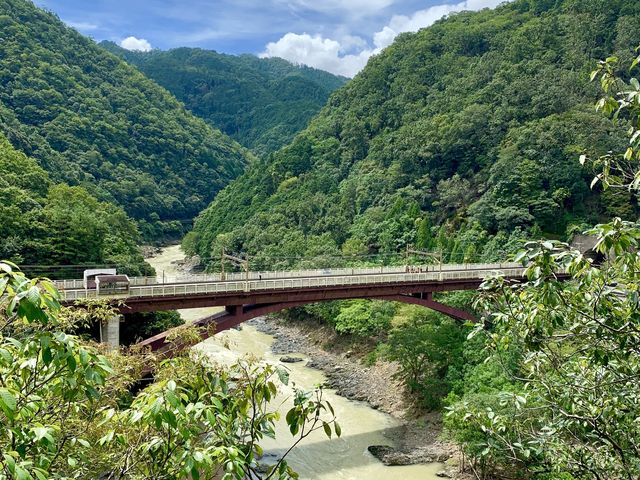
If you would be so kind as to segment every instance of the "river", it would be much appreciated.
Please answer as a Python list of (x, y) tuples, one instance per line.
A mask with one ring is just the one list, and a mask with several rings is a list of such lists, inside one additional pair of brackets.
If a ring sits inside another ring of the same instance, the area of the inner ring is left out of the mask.
[[(342, 438), (328, 439), (321, 431), (315, 432), (298, 445), (288, 456), (289, 463), (299, 473), (302, 480), (433, 480), (437, 478), (435, 473), (443, 469), (441, 464), (434, 464), (386, 467), (366, 451), (369, 445), (392, 444), (383, 433), (399, 426), (399, 422), (391, 416), (371, 408), (366, 403), (353, 401), (337, 395), (331, 390), (325, 390), (325, 399), (332, 403), (342, 430)], [(301, 388), (310, 389), (326, 380), (322, 371), (306, 367), (306, 361), (290, 364), (282, 364), (277, 356), (272, 353), (270, 347), (274, 339), (269, 335), (257, 331), (254, 327), (246, 325), (240, 330), (232, 330), (219, 333), (195, 347), (205, 352), (218, 362), (230, 363), (246, 355), (252, 355), (261, 361), (286, 367), (290, 373), (290, 382)], [(185, 258), (179, 246), (169, 246), (147, 261), (156, 268), (158, 276), (170, 281), (179, 274), (175, 263)], [(289, 447), (292, 442), (292, 438), (283, 419), (276, 427), (276, 440), (267, 439), (262, 444), (267, 454), (277, 455)], [(179, 311), (186, 321), (191, 321), (219, 311), (219, 307), (183, 310)], [(291, 399), (291, 386), (281, 386), (280, 399)], [(282, 408), (285, 413), (291, 404), (286, 402)]]

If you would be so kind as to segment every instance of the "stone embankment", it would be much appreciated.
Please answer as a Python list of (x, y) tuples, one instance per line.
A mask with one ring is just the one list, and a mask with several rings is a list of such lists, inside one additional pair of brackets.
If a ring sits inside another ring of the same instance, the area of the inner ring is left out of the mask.
[(329, 327), (312, 322), (284, 322), (273, 319), (267, 320), (260, 318), (250, 321), (257, 329), (274, 337), (273, 352), (282, 356), (282, 362), (297, 360), (290, 354), (303, 354), (309, 358), (307, 366), (323, 371), (327, 378), (326, 387), (333, 389), (340, 395), (353, 400), (367, 402), (373, 409), (378, 409), (393, 416), (402, 422), (401, 427), (392, 430), (390, 441), (395, 447), (373, 445), (368, 449), (374, 456), (387, 465), (404, 465), (435, 462), (445, 463), (445, 469), (438, 475), (447, 478), (465, 478), (459, 474), (456, 447), (440, 439), (442, 427), (439, 414), (425, 414), (417, 416), (403, 394), (403, 385), (393, 377), (397, 370), (397, 365), (386, 362), (378, 362), (372, 366), (365, 366), (356, 354), (342, 345), (337, 339), (335, 333)]

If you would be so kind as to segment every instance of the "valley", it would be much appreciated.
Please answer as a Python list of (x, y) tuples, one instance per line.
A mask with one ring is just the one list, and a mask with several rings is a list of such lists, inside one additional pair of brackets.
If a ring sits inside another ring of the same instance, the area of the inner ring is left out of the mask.
[[(292, 454), (291, 462), (302, 479), (315, 480), (333, 479), (358, 480), (364, 478), (377, 478), (415, 480), (430, 480), (438, 478), (434, 474), (443, 470), (443, 465), (436, 463), (426, 465), (386, 467), (366, 450), (372, 445), (391, 445), (403, 428), (399, 420), (381, 411), (372, 409), (365, 402), (350, 400), (330, 389), (325, 392), (328, 400), (333, 404), (345, 433), (340, 439), (328, 440), (319, 433), (305, 440)], [(272, 320), (259, 319), (239, 328), (221, 333), (194, 347), (212, 358), (214, 362), (231, 363), (244, 356), (252, 356), (263, 362), (285, 366), (289, 371), (289, 381), (301, 388), (312, 389), (315, 385), (326, 383), (326, 378), (321, 371), (308, 366), (313, 360), (307, 356), (311, 349), (310, 345), (303, 346), (304, 352), (289, 348), (273, 350), (274, 337), (263, 331), (270, 331), (269, 324)], [(159, 254), (147, 259), (158, 272), (162, 271), (169, 280), (185, 273), (176, 268), (176, 264), (185, 259), (178, 246), (163, 248)], [(276, 440), (265, 443), (265, 460), (274, 457), (287, 448), (290, 440), (286, 422), (280, 422), (276, 427)], [(215, 308), (181, 310), (180, 314), (188, 322), (214, 313), (220, 309)], [(278, 405), (284, 402), (279, 408), (283, 413), (290, 407), (293, 391), (284, 385), (274, 403)], [(293, 355), (304, 360), (298, 363), (282, 363), (281, 357)], [(295, 338), (297, 333), (292, 329), (289, 335)], [(325, 461), (330, 458), (331, 462), (330, 468)], [(326, 364), (325, 369), (334, 367)]]
[[(0, 0), (0, 480), (296, 480), (426, 480), (631, 480), (640, 477), (640, 286), (640, 3), (634, 0), (426, 1), (419, 8), (411, 2), (264, 2), (258, 5), (211, 0), (151, 2), (98, 2), (89, 9), (75, 1)], [(322, 70), (358, 72), (351, 79)]]

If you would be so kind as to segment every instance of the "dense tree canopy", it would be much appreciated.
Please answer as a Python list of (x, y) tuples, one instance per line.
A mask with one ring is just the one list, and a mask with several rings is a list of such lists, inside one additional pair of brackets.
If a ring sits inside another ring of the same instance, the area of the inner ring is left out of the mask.
[(359, 75), (331, 96), (328, 105), (290, 145), (254, 164), (243, 176), (226, 188), (198, 218), (194, 230), (185, 240), (184, 247), (206, 259), (215, 257), (222, 243), (229, 249), (248, 252), (260, 267), (285, 266), (301, 256), (392, 253), (403, 249), (408, 244), (420, 244), (421, 248), (444, 251), (444, 260), (504, 259), (506, 250), (517, 250), (520, 240), (532, 234), (563, 238), (583, 224), (593, 224), (610, 215), (633, 216), (638, 209), (631, 196), (621, 199), (589, 190), (591, 174), (575, 163), (576, 156), (586, 149), (601, 154), (625, 144), (625, 125), (615, 125), (592, 110), (597, 89), (587, 82), (594, 60), (615, 51), (627, 59), (640, 39), (640, 5), (632, 0), (550, 1), (515, 0), (493, 10), (455, 14), (420, 32), (401, 34), (392, 45), (373, 58)]
[(296, 134), (307, 126), (310, 120), (325, 104), (331, 92), (346, 82), (346, 78), (304, 66), (297, 66), (279, 58), (260, 59), (252, 55), (233, 56), (200, 49), (182, 48), (166, 51), (137, 52), (124, 50), (112, 42), (102, 42), (101, 45), (121, 57), (172, 93), (193, 113), (255, 152), (261, 154), (272, 152), (290, 142)]
[(250, 156), (238, 144), (192, 115), (170, 94), (132, 67), (65, 25), (53, 15), (37, 8), (28, 0), (0, 0), (0, 129), (14, 146), (39, 162), (54, 181), (83, 186), (100, 199), (121, 205), (129, 215), (141, 222), (143, 234), (149, 237), (181, 233), (180, 220), (189, 220), (208, 204), (218, 191), (242, 171)]
[(136, 226), (121, 208), (109, 203), (99, 201), (82, 187), (71, 187), (65, 184), (55, 184), (37, 162), (13, 148), (6, 138), (0, 134), (0, 224), (0, 258), (31, 265), (115, 264), (121, 267), (122, 272), (137, 275), (149, 274), (152, 269), (143, 259), (138, 247), (140, 236)]
[[(485, 280), (479, 304), (486, 313), (484, 324), (478, 325), (475, 333), (484, 337), (487, 348), (468, 371), (460, 388), (450, 399), (452, 406), (447, 422), (450, 431), (483, 476), (497, 474), (505, 478), (553, 478), (636, 479), (640, 474), (640, 437), (638, 428), (640, 401), (638, 352), (640, 348), (638, 287), (640, 266), (640, 223), (617, 217), (586, 232), (594, 237), (595, 250), (607, 261), (598, 262), (558, 241), (529, 242), (517, 257), (526, 267), (526, 281), (512, 283), (499, 276)], [(605, 94), (596, 107), (628, 127), (629, 140), (623, 148), (600, 155), (591, 152), (580, 160), (595, 166), (597, 173), (593, 185), (601, 182), (606, 190), (626, 196), (640, 188), (640, 83), (636, 76), (640, 56), (631, 61), (631, 70), (614, 55), (601, 63), (592, 78), (599, 78)], [(495, 380), (482, 384), (491, 375)]]

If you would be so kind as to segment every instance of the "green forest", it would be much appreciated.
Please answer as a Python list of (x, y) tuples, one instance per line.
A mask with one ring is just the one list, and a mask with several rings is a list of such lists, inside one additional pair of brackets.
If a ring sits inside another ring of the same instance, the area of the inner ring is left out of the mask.
[(165, 51), (142, 52), (125, 50), (114, 43), (105, 41), (100, 45), (118, 55), (169, 91), (193, 113), (259, 155), (270, 153), (289, 143), (297, 132), (302, 131), (325, 104), (331, 92), (344, 84), (348, 79), (305, 66), (296, 66), (280, 58), (259, 58), (249, 54), (237, 56), (221, 54), (214, 51), (189, 48), (181, 48)]
[(638, 213), (634, 199), (590, 190), (591, 173), (574, 160), (585, 150), (603, 152), (620, 149), (626, 142), (626, 128), (617, 127), (593, 110), (598, 87), (587, 82), (596, 60), (615, 53), (629, 59), (635, 45), (640, 44), (639, 4), (628, 1), (520, 1), (491, 10), (456, 14), (416, 33), (401, 34), (392, 45), (370, 60), (365, 69), (331, 97), (326, 107), (291, 144), (271, 155), (263, 156), (219, 195), (196, 220), (195, 227), (183, 243), (186, 250), (208, 260), (216, 257), (222, 245), (233, 251), (247, 252), (257, 268), (290, 268), (303, 257), (355, 255), (389, 255), (404, 250), (407, 245), (443, 253), (446, 261), (499, 260), (519, 248), (519, 240), (533, 236), (564, 239), (576, 231), (617, 214), (626, 219)]
[(0, 5), (0, 30), (4, 39), (0, 43), (0, 129), (13, 146), (38, 162), (54, 181), (83, 187), (100, 200), (121, 206), (138, 223), (142, 236), (149, 240), (182, 236), (184, 226), (208, 204), (219, 190), (240, 173), (253, 157), (237, 143), (192, 115), (169, 93), (135, 69), (67, 26), (52, 14), (36, 8), (32, 3), (22, 0), (1, 0)]
[[(282, 454), (269, 468), (262, 464), (264, 437), (272, 437), (280, 414), (273, 410), (279, 387), (289, 383), (289, 370), (248, 359), (221, 366), (197, 349), (180, 349), (199, 342), (204, 333), (186, 325), (172, 331), (168, 359), (130, 344), (184, 323), (178, 312), (135, 313), (121, 327), (122, 350), (106, 348), (90, 336), (97, 326), (119, 314), (114, 305), (91, 301), (64, 308), (51, 281), (30, 276), (28, 266), (109, 264), (132, 276), (155, 274), (140, 252), (142, 244), (182, 239), (182, 248), (208, 271), (219, 270), (221, 254), (243, 255), (252, 270), (449, 263), (518, 261), (526, 268), (521, 283), (497, 275), (486, 278), (478, 291), (434, 294), (437, 301), (472, 313), (479, 321), (464, 323), (420, 306), (370, 300), (324, 302), (284, 311), (277, 319), (325, 332), (336, 352), (364, 366), (392, 363), (415, 424), (429, 418), (443, 441), (455, 446), (469, 477), (481, 480), (632, 480), (640, 477), (640, 315), (640, 28), (640, 3), (635, 0), (513, 0), (494, 9), (452, 14), (417, 32), (401, 34), (351, 80), (281, 60), (187, 48), (143, 53), (126, 51), (111, 42), (96, 43), (26, 0), (0, 0), (0, 480), (221, 478), (227, 480), (299, 478)], [(323, 396), (323, 386), (305, 392), (294, 386), (291, 409), (281, 414), (293, 446), (316, 430), (330, 438), (342, 436), (337, 414)], [(599, 262), (569, 246), (576, 234), (591, 236)], [(151, 371), (154, 381), (139, 381)]]
[(0, 225), (0, 258), (27, 265), (49, 265), (110, 264), (127, 266), (123, 272), (133, 275), (145, 275), (151, 272), (150, 266), (145, 263), (139, 250), (140, 235), (135, 224), (119, 206), (99, 201), (80, 186), (71, 186), (61, 183), (56, 184), (35, 160), (14, 149), (5, 137), (0, 134)]
[[(404, 254), (408, 246), (433, 253), (446, 262), (504, 261), (516, 255), (528, 266), (528, 282), (517, 288), (495, 279), (486, 282), (479, 297), (469, 292), (438, 296), (445, 303), (469, 310), (486, 320), (476, 329), (419, 307), (362, 300), (322, 303), (287, 311), (286, 320), (327, 323), (357, 351), (366, 351), (363, 362), (394, 361), (400, 364), (399, 376), (419, 409), (442, 411), (446, 436), (460, 446), (478, 478), (569, 480), (576, 478), (636, 478), (639, 471), (635, 414), (637, 407), (634, 319), (639, 309), (634, 296), (620, 295), (620, 289), (635, 292), (638, 232), (636, 222), (638, 175), (632, 159), (637, 154), (638, 82), (629, 78), (638, 71), (635, 49), (640, 43), (640, 5), (631, 1), (519, 1), (481, 12), (454, 14), (419, 32), (400, 35), (393, 44), (371, 60), (362, 72), (330, 97), (327, 107), (287, 147), (261, 158), (217, 196), (184, 239), (182, 247), (216, 270), (221, 250), (247, 253), (253, 270), (416, 262), (424, 260)], [(622, 256), (602, 270), (563, 243), (584, 230), (597, 237), (601, 255), (614, 250)], [(567, 267), (574, 281), (558, 282), (552, 272)], [(600, 161), (580, 163), (581, 154)]]

